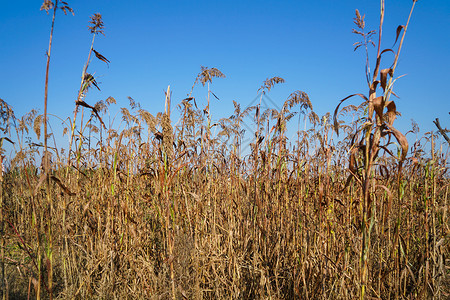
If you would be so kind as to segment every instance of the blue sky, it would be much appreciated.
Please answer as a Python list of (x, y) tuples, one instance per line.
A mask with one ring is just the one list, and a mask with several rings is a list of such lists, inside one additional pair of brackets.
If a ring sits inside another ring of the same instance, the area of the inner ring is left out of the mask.
[[(97, 59), (92, 61), (89, 72), (94, 73), (102, 91), (90, 90), (86, 100), (91, 105), (112, 95), (118, 102), (117, 108), (127, 105), (129, 95), (153, 114), (164, 110), (164, 89), (171, 85), (174, 105), (187, 96), (201, 66), (216, 67), (228, 77), (212, 81), (211, 90), (222, 100), (211, 102), (212, 119), (229, 116), (233, 111), (232, 99), (246, 106), (256, 97), (258, 89), (266, 78), (276, 76), (284, 78), (287, 82), (276, 86), (269, 96), (275, 103), (283, 103), (290, 93), (299, 90), (307, 92), (318, 115), (333, 111), (339, 100), (352, 93), (368, 93), (364, 72), (364, 51), (353, 51), (353, 43), (360, 40), (351, 32), (356, 8), (365, 16), (367, 29), (378, 29), (379, 15), (379, 1), (358, 0), (342, 1), (126, 1), (107, 0), (89, 1), (69, 1), (69, 5), (76, 11), (74, 16), (57, 11), (50, 67), (49, 98), (49, 113), (57, 115), (61, 118), (72, 117), (83, 66), (87, 58), (91, 37), (87, 28), (90, 15), (101, 12), (105, 26), (105, 36), (98, 36), (93, 47), (111, 61), (109, 68)], [(395, 124), (403, 133), (410, 129), (411, 118), (418, 123), (422, 133), (435, 129), (432, 122), (437, 116), (444, 126), (450, 127), (448, 89), (450, 61), (450, 0), (425, 1), (418, 0), (402, 50), (396, 76), (407, 74), (396, 82), (395, 90), (400, 99), (395, 100), (402, 117)], [(34, 108), (43, 113), (45, 65), (51, 21), (51, 16), (39, 10), (42, 1), (5, 1), (0, 12), (0, 34), (2, 42), (0, 49), (0, 97), (13, 106), (17, 117)], [(412, 1), (387, 0), (382, 48), (392, 47), (397, 26), (406, 23)], [(205, 105), (206, 89), (198, 86), (193, 90), (199, 105)], [(52, 124), (55, 129), (61, 121), (51, 117)], [(360, 104), (356, 98), (347, 103)], [(373, 54), (371, 64), (376, 63)]]

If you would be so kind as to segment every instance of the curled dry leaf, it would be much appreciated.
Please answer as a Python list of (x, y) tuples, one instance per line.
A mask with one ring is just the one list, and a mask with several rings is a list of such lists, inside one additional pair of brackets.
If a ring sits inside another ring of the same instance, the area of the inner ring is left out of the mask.
[(390, 127), (391, 126), (392, 126), (394, 121), (395, 121), (397, 113), (396, 110), (396, 106), (394, 102), (395, 101), (389, 101), (385, 103), (385, 107), (386, 106), (388, 110), (386, 114), (387, 121)]
[(357, 172), (358, 166), (357, 168), (356, 156), (359, 148), (355, 147), (351, 149), (349, 164), (349, 169), (352, 173), (356, 174)]
[(395, 56), (395, 52), (391, 49), (384, 49), (379, 55), (376, 62), (373, 78), (376, 78), (378, 75), (379, 70), (381, 63), (381, 59), (382, 55), (388, 52), (392, 52)]
[(60, 179), (55, 176), (52, 175), (50, 178), (58, 184), (63, 191), (65, 193), (70, 196), (72, 196), (76, 195), (76, 194), (70, 191), (60, 180)]
[(403, 25), (399, 25), (396, 30), (396, 38), (393, 46), (395, 45), (402, 30), (403, 29), (406, 27)]
[(402, 153), (400, 158), (400, 162), (401, 161), (405, 160), (407, 154), (408, 148), (408, 142), (405, 136), (398, 130), (392, 126), (388, 126), (388, 127), (395, 137), (400, 145), (402, 149)]
[(76, 101), (76, 105), (77, 105), (92, 109), (92, 110), (95, 114), (100, 122), (104, 128), (105, 130), (106, 128), (106, 127), (96, 108), (92, 106), (81, 100), (77, 100), (79, 101)]
[(382, 121), (383, 115), (384, 105), (383, 96), (380, 96), (373, 99), (373, 106), (378, 118), (377, 119), (377, 123), (380, 121), (378, 120)]
[(388, 74), (392, 74), (392, 69), (390, 68), (386, 69), (384, 69), (380, 71), (380, 83), (383, 90), (384, 91), (386, 90), (387, 82), (387, 76)]
[(337, 119), (337, 115), (339, 110), (340, 105), (346, 100), (350, 98), (355, 96), (359, 96), (365, 100), (368, 101), (367, 97), (365, 95), (359, 93), (353, 94), (346, 97), (341, 100), (340, 101), (335, 110), (333, 115), (334, 123), (334, 129), (339, 137), (339, 124)]
[(84, 76), (83, 85), (83, 92), (87, 89), (92, 85), (94, 85), (100, 92), (100, 89), (93, 75), (88, 73), (87, 72)]
[(109, 66), (110, 61), (98, 52), (96, 50), (92, 49), (96, 57), (100, 60), (104, 62)]

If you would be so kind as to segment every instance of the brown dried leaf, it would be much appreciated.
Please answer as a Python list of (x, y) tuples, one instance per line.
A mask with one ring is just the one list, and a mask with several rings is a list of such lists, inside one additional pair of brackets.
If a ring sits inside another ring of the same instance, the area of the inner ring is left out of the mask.
[(213, 96), (218, 100), (220, 101), (220, 99), (211, 91), (210, 91)]
[(83, 84), (84, 82), (83, 86), (84, 86), (82, 90), (84, 91), (92, 85), (90, 84), (94, 85), (100, 92), (100, 89), (93, 75), (86, 73), (84, 77)]
[(35, 292), (37, 292), (39, 284), (39, 282), (35, 277), (31, 277), (30, 280), (33, 285), (33, 289), (34, 287)]
[(395, 45), (402, 30), (403, 29), (406, 27), (404, 25), (400, 25), (397, 27), (396, 34), (396, 38), (393, 46)]
[(0, 149), (3, 143), (3, 140), (5, 140), (11, 143), (12, 144), (14, 144), (14, 142), (7, 137), (4, 137), (0, 138)]
[(391, 126), (388, 126), (388, 127), (391, 131), (397, 140), (400, 145), (402, 149), (402, 153), (400, 158), (400, 162), (401, 161), (405, 160), (408, 150), (408, 142), (406, 138), (400, 131), (395, 128)]
[(356, 174), (357, 172), (357, 167), (356, 156), (359, 148), (355, 147), (353, 148), (352, 149), (350, 154), (349, 165), (349, 169), (352, 173)]
[(50, 178), (58, 184), (63, 191), (65, 193), (70, 196), (75, 196), (76, 194), (71, 192), (57, 177), (52, 175)]
[(378, 75), (379, 70), (381, 62), (381, 58), (383, 54), (387, 52), (392, 52), (395, 56), (395, 52), (391, 49), (384, 49), (377, 58), (376, 64), (375, 67), (374, 74), (373, 78), (376, 78)]
[(383, 96), (380, 96), (373, 99), (373, 106), (375, 111), (378, 117), (377, 120), (378, 123), (378, 120), (382, 121), (384, 107), (383, 100)]
[(392, 193), (389, 188), (388, 188), (384, 185), (377, 185), (374, 187), (379, 187), (385, 190), (388, 195), (389, 199), (392, 199), (392, 195), (393, 197)]
[(388, 69), (382, 69), (380, 72), (380, 82), (381, 86), (383, 89), (383, 91), (385, 91), (387, 84), (387, 75), (391, 73), (391, 69), (390, 68)]
[(109, 68), (109, 63), (111, 62), (98, 52), (96, 50), (92, 49), (96, 57), (100, 60), (106, 63), (107, 63), (107, 64)]
[(386, 114), (387, 121), (390, 127), (391, 125), (392, 127), (394, 120), (395, 122), (397, 112), (396, 111), (396, 106), (394, 102), (395, 101), (389, 101), (384, 105), (386, 106), (388, 110)]
[(99, 120), (102, 125), (103, 125), (104, 129), (106, 129), (106, 127), (102, 119), (98, 113), (97, 109), (95, 107), (91, 106), (85, 102), (81, 100), (77, 100), (79, 101), (76, 101), (76, 105), (79, 105), (88, 108), (92, 109), (92, 110), (95, 114)]
[(354, 96), (359, 96), (365, 100), (368, 101), (367, 97), (365, 95), (358, 93), (357, 94), (353, 94), (344, 98), (345, 99), (340, 100), (340, 102), (336, 108), (334, 112), (333, 118), (334, 120), (334, 129), (336, 132), (338, 136), (339, 134), (339, 124), (337, 118), (338, 111), (341, 104), (346, 100)]

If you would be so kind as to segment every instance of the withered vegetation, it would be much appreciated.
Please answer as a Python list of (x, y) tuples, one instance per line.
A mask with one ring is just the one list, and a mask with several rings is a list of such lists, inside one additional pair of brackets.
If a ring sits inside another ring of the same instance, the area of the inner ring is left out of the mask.
[[(304, 91), (294, 91), (279, 109), (262, 109), (261, 98), (285, 80), (279, 77), (266, 78), (258, 92), (261, 96), (259, 105), (244, 108), (235, 101), (233, 115), (213, 123), (210, 108), (210, 94), (219, 99), (210, 89), (212, 82), (226, 76), (216, 68), (202, 67), (188, 96), (172, 109), (170, 86), (164, 93), (165, 111), (153, 115), (130, 97), (128, 107), (121, 107), (117, 120), (110, 111), (117, 110), (113, 96), (92, 106), (85, 102), (90, 86), (101, 89), (88, 69), (93, 51), (97, 59), (109, 64), (109, 60), (93, 48), (95, 37), (105, 29), (100, 13), (92, 16), (89, 28), (92, 38), (87, 61), (82, 71), (80, 88), (74, 102), (75, 116), (62, 121), (70, 142), (68, 150), (58, 145), (52, 132), (51, 119), (34, 111), (17, 118), (10, 105), (0, 98), (1, 162), (3, 166), (5, 142), (14, 146), (14, 153), (0, 176), (1, 240), (1, 268), (2, 294), (12, 299), (38, 298), (83, 299), (444, 299), (450, 298), (448, 198), (450, 180), (448, 173), (448, 144), (437, 145), (437, 134), (430, 132), (419, 137), (418, 125), (413, 123), (412, 130), (404, 134), (394, 127), (398, 113), (393, 99), (394, 74), (409, 21), (398, 27), (393, 49), (381, 49), (384, 4), (382, 0), (379, 31), (365, 31), (364, 15), (356, 11), (354, 32), (363, 39), (354, 46), (365, 49), (368, 94), (358, 93), (342, 98), (333, 112), (320, 117), (313, 111), (313, 102)], [(198, 82), (207, 87), (207, 107), (199, 108), (192, 91)], [(74, 13), (67, 3), (46, 0), (42, 9), (60, 9)], [(287, 132), (291, 122), (298, 124), (297, 140), (288, 139)], [(374, 45), (377, 52), (373, 72), (369, 66), (369, 49)], [(254, 129), (248, 149), (244, 141), (249, 127)], [(343, 106), (352, 97), (363, 100), (358, 104)], [(415, 144), (408, 145), (407, 134), (416, 134)], [(395, 55), (392, 62), (380, 58), (388, 52)], [(371, 41), (378, 34), (378, 43)]]

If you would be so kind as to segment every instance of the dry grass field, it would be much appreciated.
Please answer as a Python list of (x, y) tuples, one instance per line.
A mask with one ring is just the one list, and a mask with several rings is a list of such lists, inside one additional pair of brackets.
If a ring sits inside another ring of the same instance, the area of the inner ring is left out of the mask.
[[(355, 47), (368, 48), (373, 37), (378, 52), (373, 71), (367, 73), (368, 93), (352, 95), (336, 102), (335, 112), (318, 117), (307, 94), (300, 91), (293, 92), (279, 110), (273, 109), (262, 110), (260, 104), (244, 109), (236, 102), (232, 117), (213, 121), (209, 107), (210, 83), (224, 76), (217, 68), (202, 68), (193, 85), (208, 88), (208, 106), (199, 108), (193, 95), (177, 103), (171, 100), (170, 87), (160, 101), (165, 101), (166, 111), (152, 115), (131, 98), (129, 107), (120, 108), (120, 126), (111, 127), (108, 110), (118, 109), (112, 96), (91, 106), (85, 98), (89, 89), (97, 86), (95, 78), (87, 72), (90, 58), (110, 62), (93, 48), (95, 37), (104, 30), (101, 15), (95, 14), (91, 21), (92, 43), (83, 73), (73, 118), (66, 119), (64, 133), (70, 140), (69, 150), (59, 147), (47, 121), (47, 109), (41, 116), (34, 111), (17, 118), (6, 101), (1, 100), (2, 145), (14, 143), (15, 153), (1, 179), (1, 274), (3, 299), (229, 299), (446, 299), (450, 298), (448, 198), (450, 179), (448, 175), (448, 145), (436, 143), (437, 135), (429, 132), (409, 145), (406, 137), (417, 135), (417, 124), (406, 134), (395, 129), (396, 107), (392, 99), (395, 69), (409, 21), (397, 29), (397, 42), (391, 50), (380, 49), (381, 34), (365, 31), (364, 18), (357, 11), (354, 31), (363, 39)], [(296, 140), (287, 139), (288, 122), (305, 122), (305, 130), (299, 130)], [(260, 89), (261, 97), (285, 80), (275, 76), (264, 81)], [(255, 130), (250, 145), (244, 145), (244, 122)], [(387, 68), (382, 67), (380, 57), (387, 52), (395, 53)], [(362, 100), (360, 106), (348, 105), (345, 100), (353, 96)], [(50, 17), (57, 8), (45, 0)], [(69, 4), (56, 2), (66, 12), (70, 12)], [(27, 140), (28, 135), (41, 142), (32, 143)], [(381, 11), (380, 29), (384, 23)]]

